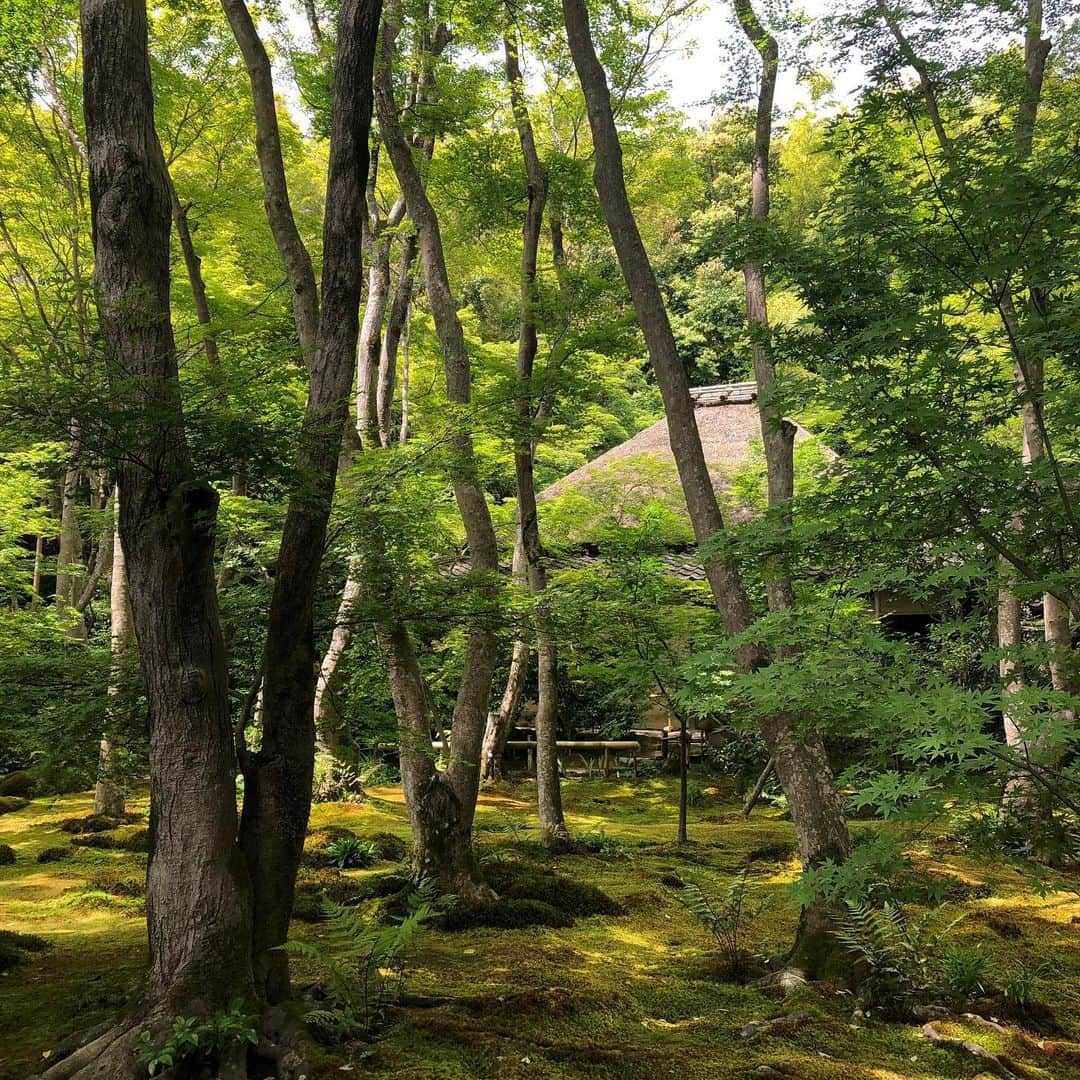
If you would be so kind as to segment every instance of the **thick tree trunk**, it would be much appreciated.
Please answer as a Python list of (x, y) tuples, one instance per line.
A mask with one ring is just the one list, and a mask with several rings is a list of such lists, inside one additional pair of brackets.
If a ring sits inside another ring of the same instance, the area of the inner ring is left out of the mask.
[(313, 619), (314, 594), (325, 542), (353, 376), (362, 286), (361, 246), (372, 98), (372, 70), (379, 19), (379, 0), (345, 0), (340, 9), (334, 76), (333, 108), (323, 245), (322, 305), (316, 350), (310, 360), (309, 390), (296, 467), (298, 486), (290, 498), (281, 540), (263, 661), (261, 746), (256, 754), (243, 756), (245, 795), (239, 835), (254, 887), (254, 971), (257, 988), (272, 1002), (288, 994), (288, 961), (280, 949), (287, 936), (295, 885), (310, 807), (314, 754), (314, 705), (316, 666)]
[[(210, 1009), (251, 994), (249, 882), (236, 846), (235, 762), (226, 690), (226, 668), (212, 572), (216, 494), (208, 484), (194, 479), (183, 429), (175, 349), (169, 317), (169, 241), (171, 202), (165, 164), (154, 128), (145, 7), (141, 0), (84, 0), (81, 8), (84, 57), (84, 96), (96, 260), (94, 278), (109, 375), (125, 418), (126, 451), (117, 466), (120, 507), (119, 528), (131, 589), (133, 615), (149, 709), (152, 839), (146, 890), (149, 940), (148, 1011), (171, 1014), (199, 1002)], [(108, 1077), (131, 1075), (133, 1029), (123, 1026), (59, 1065), (55, 1075)]]
[[(125, 656), (131, 644), (132, 630), (132, 619), (123, 548), (119, 533), (118, 496), (114, 495), (114, 512), (117, 522), (113, 537), (110, 597), (110, 626), (112, 673), (108, 694), (112, 701), (121, 693), (121, 671)], [(124, 792), (114, 773), (114, 745), (108, 730), (101, 738), (94, 808), (94, 813), (117, 817), (123, 814), (125, 807)]]
[[(606, 76), (594, 51), (585, 0), (562, 0), (571, 53), (586, 98), (596, 157), (594, 178), (607, 224), (647, 345), (664, 402), (671, 445), (697, 541), (702, 546), (722, 533), (723, 522), (703, 453), (685, 370), (680, 361), (664, 303), (626, 193), (619, 139), (614, 122)], [(818, 735), (799, 736), (784, 717), (772, 717), (762, 721), (762, 732), (788, 799), (804, 865), (813, 866), (830, 857), (842, 862), (850, 847), (842, 806)], [(727, 557), (713, 556), (706, 561), (706, 574), (728, 635), (739, 635), (754, 622), (750, 602), (735, 565)], [(808, 909), (796, 956), (813, 976), (825, 969), (831, 947), (813, 909)], [(751, 671), (768, 661), (760, 649), (747, 645), (739, 648), (736, 658), (740, 670)]]
[(519, 333), (516, 370), (517, 384), (515, 407), (518, 428), (515, 434), (514, 460), (518, 500), (518, 518), (527, 582), (534, 601), (534, 616), (537, 627), (538, 705), (536, 716), (536, 765), (539, 821), (543, 840), (549, 845), (565, 844), (569, 839), (562, 808), (557, 752), (558, 697), (557, 692), (558, 656), (544, 594), (547, 586), (539, 528), (534, 477), (535, 442), (533, 429), (535, 408), (531, 383), (538, 344), (537, 331), (537, 261), (548, 189), (548, 176), (538, 156), (521, 73), (512, 12), (507, 13), (508, 30), (504, 38), (506, 78), (527, 177), (527, 208), (522, 227), (523, 244), (521, 266)]
[[(470, 365), (462, 328), (448, 279), (439, 224), (401, 127), (393, 89), (392, 70), (395, 38), (399, 30), (399, 15), (395, 6), (384, 19), (381, 56), (375, 83), (381, 133), (416, 229), (429, 300), (443, 357), (448, 398), (455, 411), (455, 424), (464, 424), (471, 395)], [(456, 802), (456, 813), (443, 823), (438, 837), (430, 835), (431, 817), (418, 811), (414, 815), (415, 843), (435, 859), (471, 849), (471, 832), (479, 783), (480, 750), (489, 704), (498, 643), (494, 627), (481, 617), (468, 632), (463, 670), (451, 726), (452, 754), (450, 763), (437, 782), (447, 784)], [(476, 588), (492, 593), (498, 569), (497, 543), (484, 493), (479, 482), (471, 435), (461, 426), (451, 438), (451, 480), (466, 536)], [(426, 792), (413, 785), (412, 796), (435, 802), (431, 787)]]

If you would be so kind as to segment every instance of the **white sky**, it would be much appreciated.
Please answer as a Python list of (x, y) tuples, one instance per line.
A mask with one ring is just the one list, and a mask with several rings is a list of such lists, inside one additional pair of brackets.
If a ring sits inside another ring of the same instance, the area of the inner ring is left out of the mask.
[[(652, 81), (657, 85), (667, 84), (673, 105), (695, 120), (705, 121), (713, 110), (708, 100), (730, 82), (724, 69), (729, 61), (721, 42), (738, 32), (729, 19), (729, 0), (705, 0), (698, 13), (680, 17), (677, 32), (672, 34), (668, 55), (662, 57), (652, 70)], [(778, 81), (776, 103), (780, 113), (790, 112), (802, 104), (809, 104), (810, 96), (806, 87), (797, 83), (793, 65), (785, 63), (781, 55), (781, 69)], [(835, 87), (833, 97), (841, 102), (853, 98), (865, 71), (856, 56), (841, 70), (836, 70), (817, 58), (813, 61), (833, 79)], [(291, 32), (299, 39), (308, 39), (307, 23), (299, 0), (284, 0), (283, 5)], [(798, 9), (810, 17), (821, 16), (831, 4), (831, 0), (803, 0)], [(293, 96), (283, 86), (288, 98)], [(828, 106), (820, 102), (818, 109)]]

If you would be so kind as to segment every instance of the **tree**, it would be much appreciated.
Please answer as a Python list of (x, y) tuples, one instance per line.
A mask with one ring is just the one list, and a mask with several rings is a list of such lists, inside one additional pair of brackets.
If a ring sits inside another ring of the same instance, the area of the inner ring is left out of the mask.
[[(147, 892), (151, 962), (145, 1004), (136, 1022), (125, 1021), (50, 1069), (50, 1076), (134, 1076), (133, 1044), (142, 1024), (160, 1022), (182, 1007), (222, 1008), (237, 997), (279, 999), (289, 987), (283, 955), (270, 952), (284, 941), (310, 797), (312, 662), (310, 602), (333, 485), (357, 331), (361, 278), (358, 249), (371, 107), (371, 74), (379, 5), (347, 1), (340, 14), (324, 248), (323, 325), (311, 362), (311, 385), (299, 462), (301, 475), (322, 490), (295, 498), (284, 530), (267, 646), (264, 740), (257, 755), (234, 746), (226, 690), (225, 655), (213, 575), (214, 520), (219, 497), (211, 485), (195, 477), (185, 434), (170, 316), (168, 243), (172, 205), (168, 176), (154, 124), (145, 6), (137, 0), (115, 5), (89, 0), (83, 6), (84, 96), (95, 245), (95, 282), (112, 388), (130, 440), (128, 453), (117, 465), (121, 541), (126, 558), (135, 630), (150, 709), (151, 843)], [(246, 779), (243, 821), (237, 822), (235, 782), (238, 749)], [(247, 1075), (242, 1058), (218, 1063), (233, 1075)]]
[[(672, 448), (696, 537), (706, 560), (706, 575), (729, 636), (744, 635), (753, 623), (753, 613), (736, 565), (722, 551), (723, 523), (698, 436), (686, 373), (680, 362), (664, 304), (626, 192), (619, 139), (612, 112), (606, 76), (593, 48), (587, 8), (582, 0), (562, 0), (570, 48), (587, 103), (596, 157), (594, 179), (611, 237), (634, 304), (664, 402)], [(773, 715), (761, 720), (762, 731), (791, 807), (804, 866), (813, 867), (827, 860), (844, 861), (850, 845), (842, 806), (819, 734), (811, 732), (800, 737), (783, 716)], [(822, 898), (804, 908), (792, 960), (815, 975), (824, 970), (834, 950), (829, 913)], [(762, 650), (744, 638), (735, 655), (739, 670), (752, 670), (768, 662)]]

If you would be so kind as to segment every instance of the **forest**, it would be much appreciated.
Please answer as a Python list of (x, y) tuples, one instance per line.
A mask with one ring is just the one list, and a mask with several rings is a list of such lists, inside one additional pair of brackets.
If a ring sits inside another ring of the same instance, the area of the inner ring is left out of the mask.
[(1080, 15), (1074, 0), (612, 0), (0, 0), (0, 1079), (5, 1080), (321, 1080), (346, 1075), (425, 1080), (787, 1078), (791, 1080), (1080, 1079)]

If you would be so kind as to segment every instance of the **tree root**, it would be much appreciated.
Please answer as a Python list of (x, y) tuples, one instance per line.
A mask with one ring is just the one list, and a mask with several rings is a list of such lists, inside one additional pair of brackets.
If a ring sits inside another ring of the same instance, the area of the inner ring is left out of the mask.
[[(166, 1018), (162, 1015), (148, 1015), (144, 1013), (112, 1026), (103, 1032), (100, 1027), (87, 1032), (81, 1044), (46, 1070), (35, 1080), (145, 1080), (148, 1069), (139, 1052), (139, 1042), (142, 1032), (151, 1026), (165, 1028)], [(259, 1020), (259, 1044), (252, 1049), (240, 1043), (218, 1063), (217, 1080), (301, 1080), (308, 1072), (306, 1058), (299, 1045), (299, 1031), (283, 1009), (267, 1008)], [(159, 1073), (160, 1080), (180, 1080), (190, 1074), (180, 1065)]]

